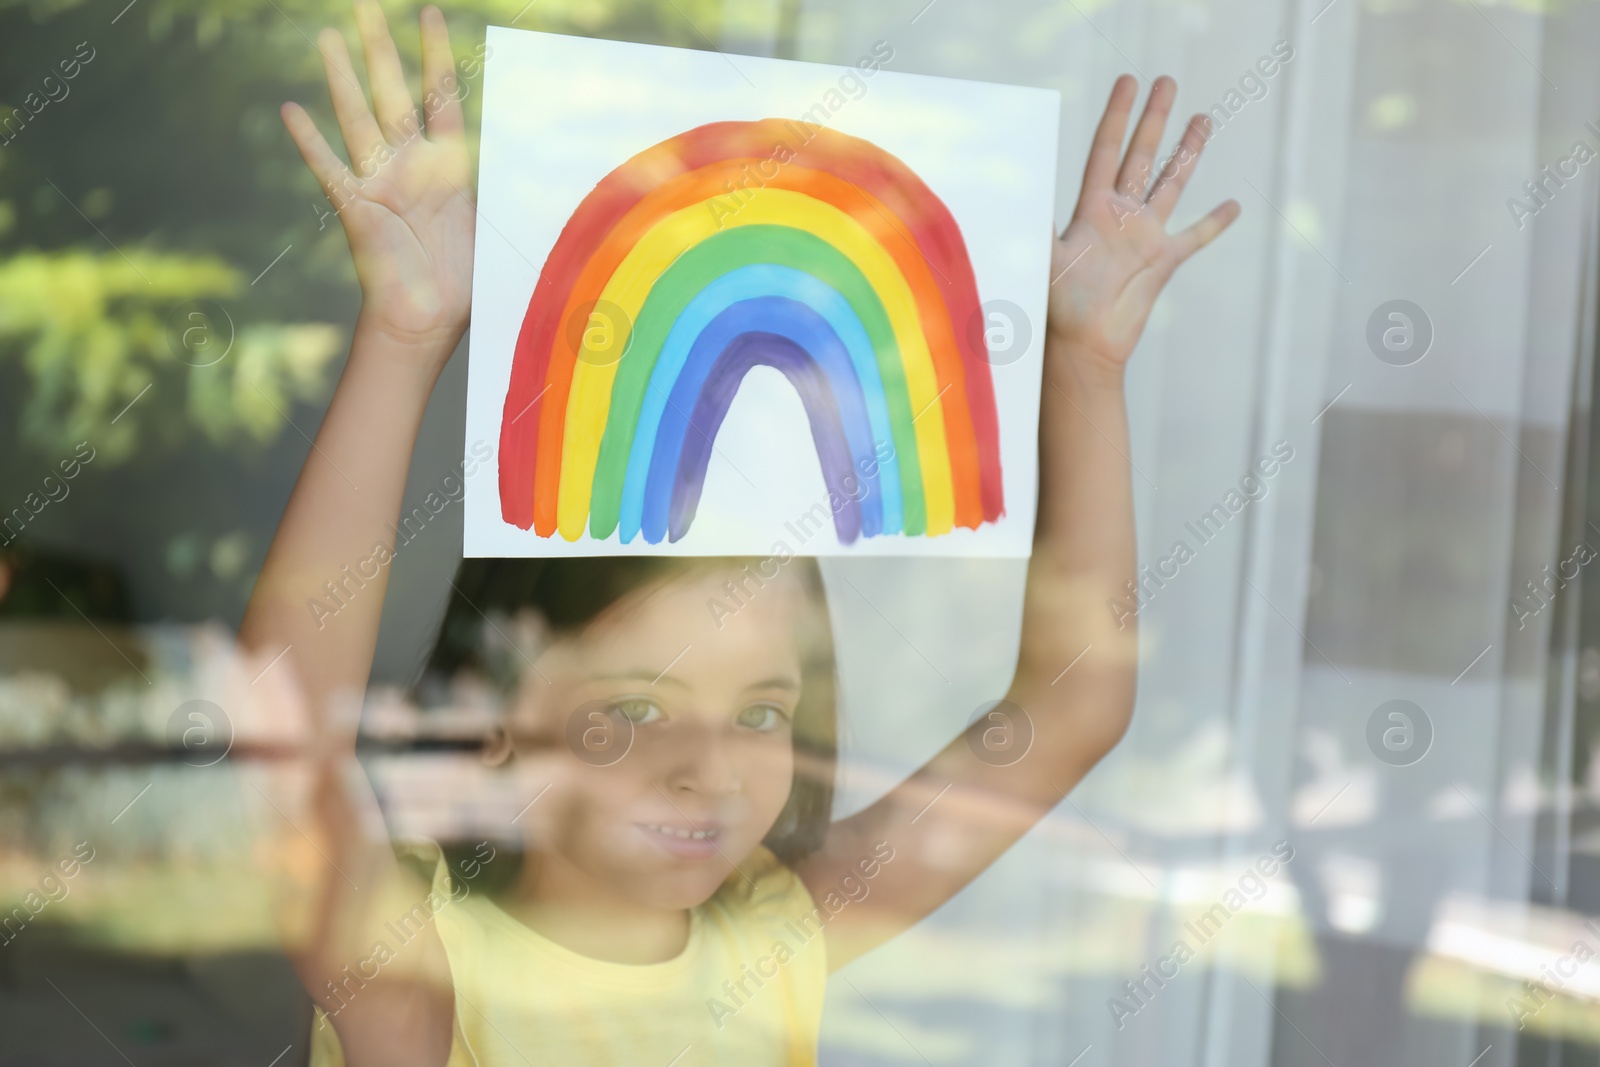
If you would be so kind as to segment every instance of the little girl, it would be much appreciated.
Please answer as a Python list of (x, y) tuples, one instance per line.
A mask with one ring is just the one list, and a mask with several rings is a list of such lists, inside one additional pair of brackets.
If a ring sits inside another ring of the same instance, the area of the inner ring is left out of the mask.
[[(727, 615), (705, 610), (750, 561), (644, 558), (465, 563), (427, 676), (476, 676), (501, 688), (506, 709), (484, 759), (517, 770), (530, 801), (507, 825), (523, 841), (520, 854), (486, 845), (464, 858), (434, 846), (397, 850), (360, 833), (350, 778), (353, 730), (319, 750), (320, 906), (316, 931), (291, 949), (300, 977), (319, 1006), (313, 1064), (794, 1065), (814, 1063), (826, 974), (919, 921), (971, 881), (1059, 802), (1124, 733), (1134, 704), (1137, 629), (1112, 610), (1136, 577), (1123, 368), (1171, 272), (1238, 217), (1232, 199), (1174, 236), (1165, 227), (1209, 133), (1203, 114), (1193, 118), (1166, 164), (1148, 180), (1177, 86), (1158, 78), (1124, 155), (1121, 145), (1138, 83), (1126, 74), (1117, 80), (1091, 146), (1074, 217), (1054, 243), (1041, 410), (1039, 505), (1016, 672), (1003, 703), (864, 811), (830, 822), (834, 756), (833, 652), (826, 608), (815, 562), (789, 559)], [(328, 619), (305, 607), (344, 566), (391, 545), (417, 429), (435, 381), (468, 326), (475, 218), (470, 167), (444, 16), (430, 5), (421, 14), (426, 137), (405, 136), (416, 106), (378, 3), (355, 0), (373, 103), (369, 110), (340, 34), (328, 28), (317, 39), (347, 155), (371, 172), (353, 176), (300, 107), (285, 103), (281, 116), (308, 166), (337, 201), (364, 296), (348, 362), (272, 544), (240, 630), (240, 643), (292, 679), (318, 712), (365, 688), (377, 639), (387, 568)], [(483, 655), (477, 634), (500, 637), (510, 668)]]

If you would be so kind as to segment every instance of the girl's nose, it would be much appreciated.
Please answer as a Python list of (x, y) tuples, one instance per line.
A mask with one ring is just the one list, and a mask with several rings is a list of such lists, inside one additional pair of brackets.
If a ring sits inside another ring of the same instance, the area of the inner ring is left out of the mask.
[(721, 797), (737, 793), (742, 785), (736, 757), (736, 749), (724, 729), (708, 724), (691, 724), (684, 727), (673, 748), (672, 761), (667, 773), (667, 784), (674, 789)]

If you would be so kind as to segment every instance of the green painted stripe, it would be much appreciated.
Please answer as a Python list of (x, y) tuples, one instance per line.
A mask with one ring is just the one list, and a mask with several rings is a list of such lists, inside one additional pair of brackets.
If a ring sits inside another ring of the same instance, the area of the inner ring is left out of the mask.
[(623, 486), (636, 426), (653, 369), (673, 325), (690, 302), (717, 277), (750, 264), (776, 264), (804, 271), (838, 291), (853, 308), (871, 340), (885, 389), (892, 435), (902, 482), (904, 533), (910, 537), (926, 532), (926, 515), (922, 476), (904, 370), (893, 330), (882, 304), (866, 278), (849, 258), (817, 235), (793, 227), (765, 224), (727, 228), (683, 253), (657, 280), (640, 310), (628, 348), (617, 368), (593, 482), (590, 524), (592, 537), (609, 538), (618, 524)]

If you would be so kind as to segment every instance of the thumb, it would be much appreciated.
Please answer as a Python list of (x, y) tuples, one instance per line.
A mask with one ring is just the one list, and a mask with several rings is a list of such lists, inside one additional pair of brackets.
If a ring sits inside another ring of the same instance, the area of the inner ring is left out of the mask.
[(1135, 276), (1129, 284), (1128, 292), (1135, 297), (1136, 306), (1142, 307), (1146, 315), (1174, 273), (1187, 259), (1206, 245), (1227, 228), (1239, 216), (1241, 208), (1237, 201), (1231, 199), (1224, 202), (1189, 227), (1175, 235), (1166, 252), (1150, 269)]
[(1241, 206), (1237, 200), (1230, 199), (1220, 204), (1200, 219), (1176, 235), (1172, 245), (1171, 264), (1168, 275), (1186, 260), (1223, 232), (1241, 213)]

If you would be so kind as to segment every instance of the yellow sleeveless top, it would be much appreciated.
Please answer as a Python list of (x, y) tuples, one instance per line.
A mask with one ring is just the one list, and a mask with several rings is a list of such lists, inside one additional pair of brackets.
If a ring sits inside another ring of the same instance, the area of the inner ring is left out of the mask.
[[(822, 925), (828, 914), (816, 906), (800, 879), (763, 846), (758, 848), (706, 903), (691, 909), (689, 938), (682, 954), (664, 963), (632, 966), (585, 957), (538, 934), (477, 893), (447, 900), (433, 915), (448, 958), (455, 991), (455, 1033), (447, 1067), (642, 1067), (813, 1067), (827, 972)], [(345, 1067), (336, 1032), (320, 1007), (313, 1025), (310, 1067)], [(450, 897), (449, 872), (436, 845), (418, 847), (435, 862), (434, 889), (439, 898)]]

